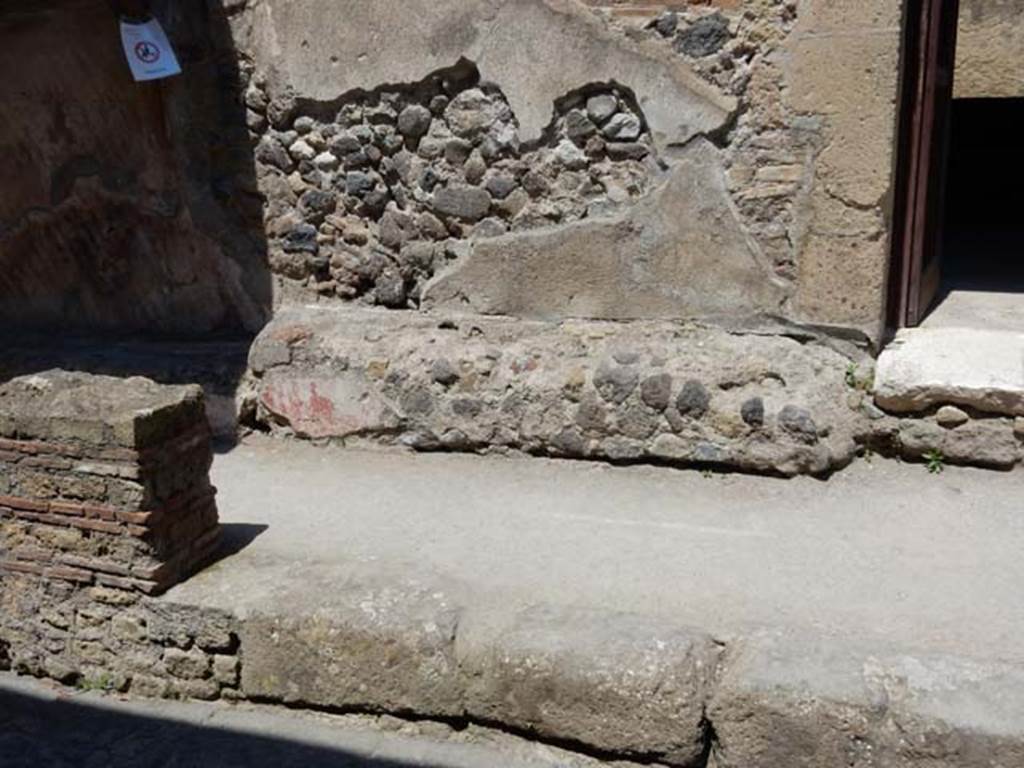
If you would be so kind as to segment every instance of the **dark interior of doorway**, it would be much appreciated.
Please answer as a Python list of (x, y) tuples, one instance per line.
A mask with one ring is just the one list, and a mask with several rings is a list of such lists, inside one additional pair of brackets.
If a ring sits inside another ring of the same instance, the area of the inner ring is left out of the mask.
[(1024, 98), (954, 99), (952, 106), (942, 241), (942, 295), (956, 289), (1007, 292), (1024, 292)]

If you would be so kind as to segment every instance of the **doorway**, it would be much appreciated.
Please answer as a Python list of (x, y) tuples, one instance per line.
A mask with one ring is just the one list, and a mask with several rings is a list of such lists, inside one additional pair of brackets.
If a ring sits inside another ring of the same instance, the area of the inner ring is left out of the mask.
[[(1020, 180), (1024, 175), (1024, 87), (1017, 93), (985, 93), (966, 83), (975, 63), (970, 56), (978, 42), (972, 35), (976, 25), (991, 36), (991, 25), (1024, 23), (1024, 2), (1010, 9), (970, 0), (910, 0), (907, 5), (901, 119), (888, 325), (891, 332), (905, 326), (998, 328), (1024, 332), (1024, 211), (1021, 206)], [(1021, 63), (1013, 50), (1004, 52), (1006, 77), (1015, 78)], [(1002, 54), (988, 46), (984, 52), (988, 66)], [(970, 33), (959, 41), (966, 47), (957, 55), (958, 25)], [(954, 93), (955, 72), (963, 79)]]

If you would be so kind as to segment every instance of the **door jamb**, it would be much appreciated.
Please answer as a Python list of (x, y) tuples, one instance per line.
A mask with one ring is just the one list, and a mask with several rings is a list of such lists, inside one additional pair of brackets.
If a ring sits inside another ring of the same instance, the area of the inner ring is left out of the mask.
[(938, 247), (941, 208), (942, 184), (935, 184), (935, 174), (945, 172), (939, 164), (945, 162), (943, 113), (937, 109), (939, 89), (944, 89), (944, 98), (950, 98), (952, 84), (939, 81), (944, 39), (954, 51), (959, 0), (908, 0), (905, 11), (903, 46), (901, 61), (901, 88), (891, 249), (884, 336), (886, 341), (901, 327), (917, 323), (926, 307), (922, 306), (938, 287), (939, 275), (937, 258), (925, 269), (926, 251)]

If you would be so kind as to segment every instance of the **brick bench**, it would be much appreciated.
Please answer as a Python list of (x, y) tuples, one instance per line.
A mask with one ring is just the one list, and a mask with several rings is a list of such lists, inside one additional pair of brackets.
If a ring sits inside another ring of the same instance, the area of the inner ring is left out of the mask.
[(119, 588), (150, 594), (160, 593), (206, 564), (219, 546), (219, 529), (213, 489), (207, 477), (213, 454), (199, 386), (165, 386), (140, 378), (124, 379), (58, 371), (17, 378), (0, 386), (0, 573), (35, 575), (43, 579)]

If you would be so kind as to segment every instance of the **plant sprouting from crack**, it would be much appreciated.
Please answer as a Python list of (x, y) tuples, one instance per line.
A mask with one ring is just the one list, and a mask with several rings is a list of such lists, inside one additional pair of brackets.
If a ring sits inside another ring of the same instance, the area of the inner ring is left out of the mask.
[(847, 386), (851, 389), (864, 391), (866, 392), (870, 390), (871, 384), (869, 380), (861, 375), (859, 365), (855, 362), (849, 362), (845, 370), (844, 379)]
[(937, 449), (931, 449), (923, 454), (923, 458), (925, 461), (928, 472), (932, 474), (941, 474), (945, 468), (945, 457), (943, 453)]

